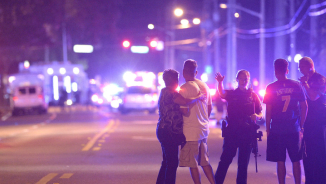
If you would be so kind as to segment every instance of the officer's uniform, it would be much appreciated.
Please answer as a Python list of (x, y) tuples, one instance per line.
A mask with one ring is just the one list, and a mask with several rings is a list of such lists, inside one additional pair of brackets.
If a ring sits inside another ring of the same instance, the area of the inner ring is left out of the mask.
[(231, 163), (234, 156), (236, 155), (237, 149), (239, 149), (238, 160), (238, 165), (237, 184), (243, 184), (247, 183), (247, 171), (250, 155), (252, 149), (251, 144), (251, 139), (253, 135), (253, 131), (251, 131), (253, 126), (253, 122), (251, 122), (250, 117), (253, 113), (259, 114), (262, 110), (260, 99), (258, 97), (251, 89), (244, 91), (238, 88), (234, 90), (227, 90), (225, 99), (228, 103), (227, 111), (228, 113), (228, 125), (225, 130), (223, 130), (224, 139), (223, 150), (217, 170), (215, 176), (216, 183), (219, 184), (223, 183), (229, 166)]

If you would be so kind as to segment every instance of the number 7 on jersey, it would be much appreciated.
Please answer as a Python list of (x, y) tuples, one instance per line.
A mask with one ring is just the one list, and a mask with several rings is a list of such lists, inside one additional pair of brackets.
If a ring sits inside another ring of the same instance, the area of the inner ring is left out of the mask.
[(287, 96), (282, 96), (282, 101), (285, 101), (282, 112), (286, 112), (290, 102), (291, 96), (289, 95), (285, 95)]

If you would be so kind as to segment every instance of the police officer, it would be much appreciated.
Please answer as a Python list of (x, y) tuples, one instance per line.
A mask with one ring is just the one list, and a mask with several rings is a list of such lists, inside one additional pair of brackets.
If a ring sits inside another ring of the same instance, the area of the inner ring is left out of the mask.
[(299, 62), (299, 67), (300, 71), (303, 75), (299, 80), (304, 88), (307, 97), (308, 107), (309, 108), (306, 121), (304, 124), (304, 140), (306, 147), (306, 154), (303, 160), (304, 168), (305, 172), (306, 184), (326, 184), (326, 145), (325, 141), (326, 133), (325, 129), (326, 125), (326, 105), (325, 86), (326, 80), (324, 76), (316, 72), (312, 58), (307, 57), (303, 57)]
[(217, 73), (215, 78), (218, 83), (218, 89), (220, 96), (228, 102), (227, 110), (228, 116), (227, 118), (228, 122), (228, 126), (223, 131), (224, 141), (223, 150), (215, 176), (216, 184), (223, 184), (228, 168), (236, 154), (238, 149), (238, 169), (236, 182), (239, 184), (247, 184), (247, 172), (250, 155), (252, 149), (251, 142), (253, 134), (252, 127), (258, 126), (254, 123), (262, 117), (262, 111), (261, 102), (257, 95), (250, 89), (248, 89), (248, 85), (250, 78), (249, 72), (245, 70), (240, 70), (237, 74), (236, 79), (239, 87), (234, 90), (224, 90), (222, 82), (223, 82), (224, 78), (220, 73)]

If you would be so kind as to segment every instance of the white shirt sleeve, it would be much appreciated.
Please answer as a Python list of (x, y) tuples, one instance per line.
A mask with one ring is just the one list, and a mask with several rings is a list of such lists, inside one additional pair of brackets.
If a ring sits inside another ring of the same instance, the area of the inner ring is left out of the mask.
[[(180, 88), (179, 94), (181, 94), (184, 98), (188, 98), (188, 94), (184, 83)], [(180, 108), (189, 108), (189, 106), (181, 106), (180, 104)]]

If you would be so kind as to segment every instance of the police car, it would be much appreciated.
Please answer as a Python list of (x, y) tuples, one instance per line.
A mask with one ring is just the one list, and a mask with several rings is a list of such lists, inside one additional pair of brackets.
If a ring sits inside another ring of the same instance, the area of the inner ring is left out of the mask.
[(123, 77), (126, 82), (126, 86), (125, 90), (121, 93), (121, 104), (119, 105), (119, 109), (122, 114), (124, 114), (134, 110), (147, 110), (151, 113), (155, 113), (157, 109), (158, 103), (158, 91), (155, 84), (155, 79), (156, 77), (154, 73), (150, 72), (141, 71), (133, 73), (131, 72), (126, 72)]
[(129, 86), (131, 87), (127, 87), (124, 93), (123, 92), (121, 97), (122, 101), (122, 105), (121, 103), (119, 107), (120, 112), (124, 114), (133, 110), (148, 110), (150, 114), (151, 113), (155, 113), (157, 109), (158, 101), (158, 97), (157, 90), (154, 88), (142, 86)]

